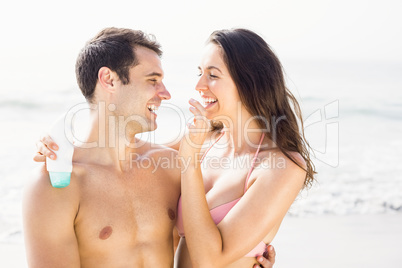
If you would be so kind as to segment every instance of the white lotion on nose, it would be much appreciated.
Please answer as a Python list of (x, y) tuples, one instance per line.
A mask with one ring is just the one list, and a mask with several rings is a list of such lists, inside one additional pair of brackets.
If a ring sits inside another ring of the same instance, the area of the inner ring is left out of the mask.
[(67, 113), (61, 116), (53, 125), (50, 130), (49, 135), (58, 146), (59, 150), (56, 152), (57, 158), (55, 161), (47, 157), (46, 159), (47, 169), (48, 170), (52, 186), (56, 188), (63, 188), (69, 185), (71, 177), (72, 169), (72, 159), (74, 151), (73, 139), (72, 130), (72, 117)]

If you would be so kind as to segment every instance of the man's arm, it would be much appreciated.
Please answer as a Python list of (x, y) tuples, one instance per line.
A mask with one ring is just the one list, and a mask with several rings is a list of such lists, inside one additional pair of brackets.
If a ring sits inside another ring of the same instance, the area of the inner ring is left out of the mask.
[(50, 183), (49, 176), (44, 164), (37, 172), (36, 170), (31, 184), (27, 186), (24, 193), (23, 210), (23, 217), (24, 233), (28, 265), (30, 268), (65, 267), (80, 267), (80, 262), (77, 239), (75, 233), (74, 226), (74, 222), (79, 206), (78, 192), (72, 178), (71, 184), (65, 188), (53, 188)]

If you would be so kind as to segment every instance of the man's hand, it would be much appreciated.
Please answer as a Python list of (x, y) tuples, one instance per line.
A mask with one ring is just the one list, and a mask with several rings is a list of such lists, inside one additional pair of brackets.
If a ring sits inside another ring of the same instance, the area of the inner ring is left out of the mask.
[(267, 252), (265, 252), (263, 256), (259, 256), (258, 255), (257, 260), (260, 264), (260, 265), (257, 264), (252, 267), (255, 268), (261, 267), (266, 268), (272, 268), (275, 262), (275, 257), (276, 253), (273, 246), (271, 245), (270, 244), (267, 248)]

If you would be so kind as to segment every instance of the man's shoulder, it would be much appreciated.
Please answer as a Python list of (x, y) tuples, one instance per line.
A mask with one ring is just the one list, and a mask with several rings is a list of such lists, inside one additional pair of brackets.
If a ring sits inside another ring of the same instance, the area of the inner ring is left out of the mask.
[(174, 157), (177, 156), (178, 152), (178, 151), (166, 146), (160, 145), (154, 145), (156, 146), (152, 146), (149, 151), (150, 154), (158, 156), (170, 156)]
[[(148, 149), (144, 153), (142, 159), (150, 159), (153, 166), (152, 168), (153, 172), (157, 172), (159, 174), (163, 173), (164, 178), (170, 178), (174, 180), (180, 181), (180, 169), (178, 163), (178, 151), (169, 147), (163, 145), (155, 144), (149, 144)], [(145, 163), (149, 163), (146, 160)]]
[(46, 168), (46, 164), (44, 163), (38, 167), (33, 170), (32, 170), (30, 178), (28, 178), (28, 182), (24, 188), (25, 192), (30, 191), (35, 191), (44, 192), (52, 190), (52, 187), (49, 175), (49, 173)]
[(24, 188), (24, 198), (34, 202), (41, 200), (48, 200), (49, 202), (58, 201), (64, 202), (67, 201), (72, 201), (74, 200), (78, 202), (77, 183), (74, 179), (74, 175), (69, 183), (71, 184), (64, 188), (57, 188), (53, 187), (50, 180), (49, 173), (46, 168), (46, 164), (42, 164), (41, 166), (33, 170), (31, 174), (30, 178), (28, 178), (28, 182)]
[(164, 145), (153, 143), (146, 141), (142, 141), (142, 143), (144, 150), (144, 155), (153, 156), (151, 157), (166, 156), (171, 156), (175, 157), (177, 154), (178, 153), (177, 150), (176, 150)]
[(64, 262), (75, 267), (79, 267), (79, 255), (77, 245), (77, 238), (75, 232), (74, 225), (79, 206), (79, 204), (74, 193), (74, 182), (64, 188), (55, 188), (51, 185), (48, 173), (44, 164), (32, 172), (27, 184), (24, 188), (24, 195), (22, 209), (24, 231), (25, 243), (27, 247), (27, 258), (31, 266), (40, 267), (56, 267), (58, 262)]

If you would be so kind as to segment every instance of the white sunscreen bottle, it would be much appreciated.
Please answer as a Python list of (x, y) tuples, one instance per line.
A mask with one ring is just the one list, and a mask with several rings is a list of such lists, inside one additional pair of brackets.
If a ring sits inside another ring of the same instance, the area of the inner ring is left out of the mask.
[(72, 136), (72, 119), (67, 112), (61, 116), (53, 125), (50, 130), (49, 135), (58, 146), (59, 150), (55, 152), (57, 156), (56, 160), (53, 160), (47, 157), (46, 159), (47, 169), (48, 170), (52, 186), (56, 188), (63, 188), (69, 185), (71, 177), (72, 169), (72, 159), (74, 151), (74, 148)]

